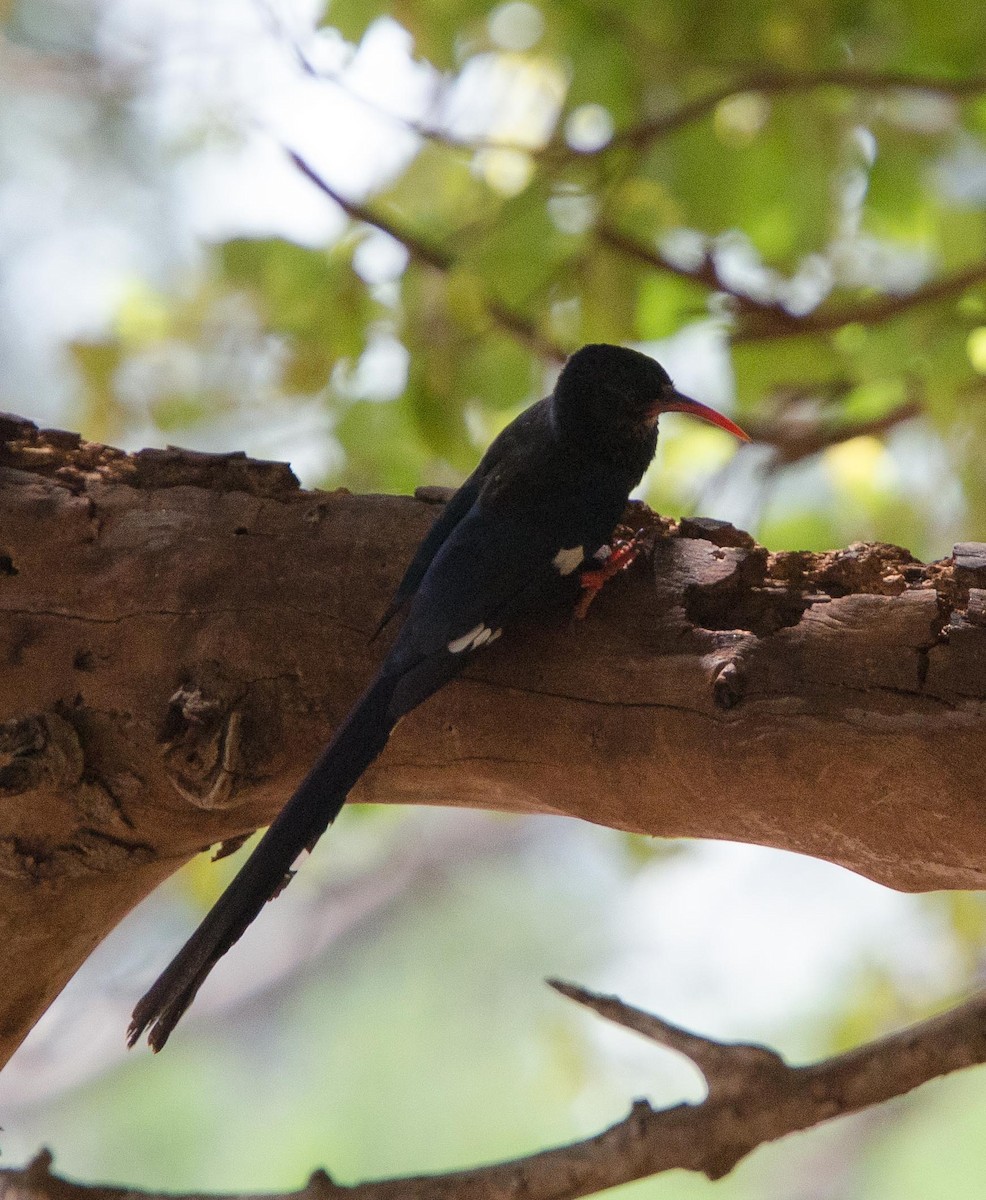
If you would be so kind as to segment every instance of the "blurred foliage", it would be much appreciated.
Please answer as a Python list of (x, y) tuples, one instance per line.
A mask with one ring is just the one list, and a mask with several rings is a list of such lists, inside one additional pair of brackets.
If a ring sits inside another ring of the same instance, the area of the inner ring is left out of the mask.
[[(713, 8), (696, 0), (590, 6), (565, 0), (488, 4), (332, 0), (320, 35), (360, 44), (386, 16), (402, 22), (430, 79), (429, 119), (402, 122), (415, 139), (406, 161), (356, 201), (327, 186), (349, 221), (327, 248), (262, 237), (212, 242), (195, 279), (142, 299), (158, 316), (135, 320), (131, 296), (109, 337), (76, 348), (87, 432), (123, 437), (137, 407), (168, 434), (243, 400), (251, 381), (215, 362), (217, 341), (238, 334), (266, 370), (253, 418), (287, 403), (325, 405), (340, 450), (321, 482), (383, 491), (460, 478), (501, 423), (542, 391), (565, 353), (589, 340), (645, 343), (699, 334), (681, 376), (707, 377), (702, 359), (725, 354), (719, 378), (761, 444), (728, 466), (732, 445), (707, 456), (707, 431), (670, 421), (663, 440), (696, 464), (671, 487), (653, 477), (650, 499), (681, 510), (701, 504), (756, 528), (774, 549), (870, 537), (908, 541), (919, 554), (947, 553), (950, 537), (986, 537), (986, 487), (980, 465), (986, 421), (986, 10), (974, 5), (946, 13), (925, 0), (899, 5), (737, 3)], [(383, 234), (404, 248), (402, 265), (382, 283), (367, 266)], [(376, 352), (396, 342), (407, 356), (380, 386)], [(730, 498), (729, 482), (752, 477), (744, 499)], [(289, 48), (306, 63), (304, 40)]]

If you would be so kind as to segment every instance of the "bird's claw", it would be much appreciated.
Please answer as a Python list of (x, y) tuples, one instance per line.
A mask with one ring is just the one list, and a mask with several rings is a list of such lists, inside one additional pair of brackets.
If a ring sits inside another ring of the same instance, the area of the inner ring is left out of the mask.
[(637, 531), (628, 539), (615, 539), (607, 554), (597, 567), (583, 570), (580, 575), (581, 594), (576, 604), (573, 615), (575, 619), (584, 619), (592, 603), (599, 591), (609, 579), (628, 567), (635, 561), (642, 549), (642, 531)]

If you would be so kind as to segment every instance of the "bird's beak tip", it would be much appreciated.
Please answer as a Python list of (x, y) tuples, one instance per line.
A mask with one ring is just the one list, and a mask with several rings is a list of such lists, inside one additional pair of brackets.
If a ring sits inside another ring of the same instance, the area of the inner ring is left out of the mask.
[(731, 420), (714, 409), (681, 393), (673, 392), (670, 398), (663, 399), (656, 404), (653, 410), (655, 417), (664, 412), (684, 412), (695, 416), (721, 428), (743, 442), (753, 442), (751, 436)]

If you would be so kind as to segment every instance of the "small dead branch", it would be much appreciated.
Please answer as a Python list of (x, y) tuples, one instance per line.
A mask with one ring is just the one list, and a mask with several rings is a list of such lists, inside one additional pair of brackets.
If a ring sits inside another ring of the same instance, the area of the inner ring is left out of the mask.
[[(762, 1045), (720, 1042), (690, 1032), (622, 1002), (567, 983), (549, 981), (555, 990), (606, 1018), (688, 1057), (704, 1075), (708, 1094), (702, 1102), (654, 1110), (646, 1100), (636, 1100), (625, 1120), (589, 1139), (506, 1162), (440, 1176), (422, 1176), (346, 1185), (335, 1184), (324, 1171), (315, 1171), (305, 1188), (282, 1196), (306, 1200), (498, 1200), (522, 1195), (527, 1200), (570, 1200), (677, 1168), (699, 1172), (714, 1180), (723, 1176), (756, 1147), (899, 1096), (932, 1079), (986, 1061), (986, 994), (979, 995), (945, 1013), (842, 1054), (806, 1066), (789, 1066), (778, 1053)], [(51, 1175), (51, 1153), (43, 1150), (27, 1167), (0, 1171), (0, 1200), (167, 1200), (160, 1194), (73, 1183)], [(242, 1197), (242, 1200), (281, 1200), (282, 1194)]]

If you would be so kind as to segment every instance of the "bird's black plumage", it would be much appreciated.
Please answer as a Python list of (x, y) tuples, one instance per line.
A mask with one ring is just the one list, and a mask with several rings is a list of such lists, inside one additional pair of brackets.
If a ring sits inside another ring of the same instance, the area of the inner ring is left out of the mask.
[(656, 450), (658, 414), (671, 410), (691, 411), (739, 433), (726, 419), (677, 393), (665, 371), (650, 357), (621, 347), (590, 345), (571, 355), (550, 395), (525, 411), (497, 436), (470, 477), (448, 503), (407, 568), (384, 622), (400, 609), (407, 609), (401, 630), (375, 678), (244, 865), (190, 939), (136, 1007), (128, 1036), (132, 1046), (148, 1026), (151, 1046), (160, 1049), (210, 971), (281, 887), (299, 853), (311, 848), (339, 812), (351, 788), (384, 747), (396, 722), (459, 673), (474, 651), (494, 639), (521, 614), (550, 602), (567, 578), (606, 543)]

